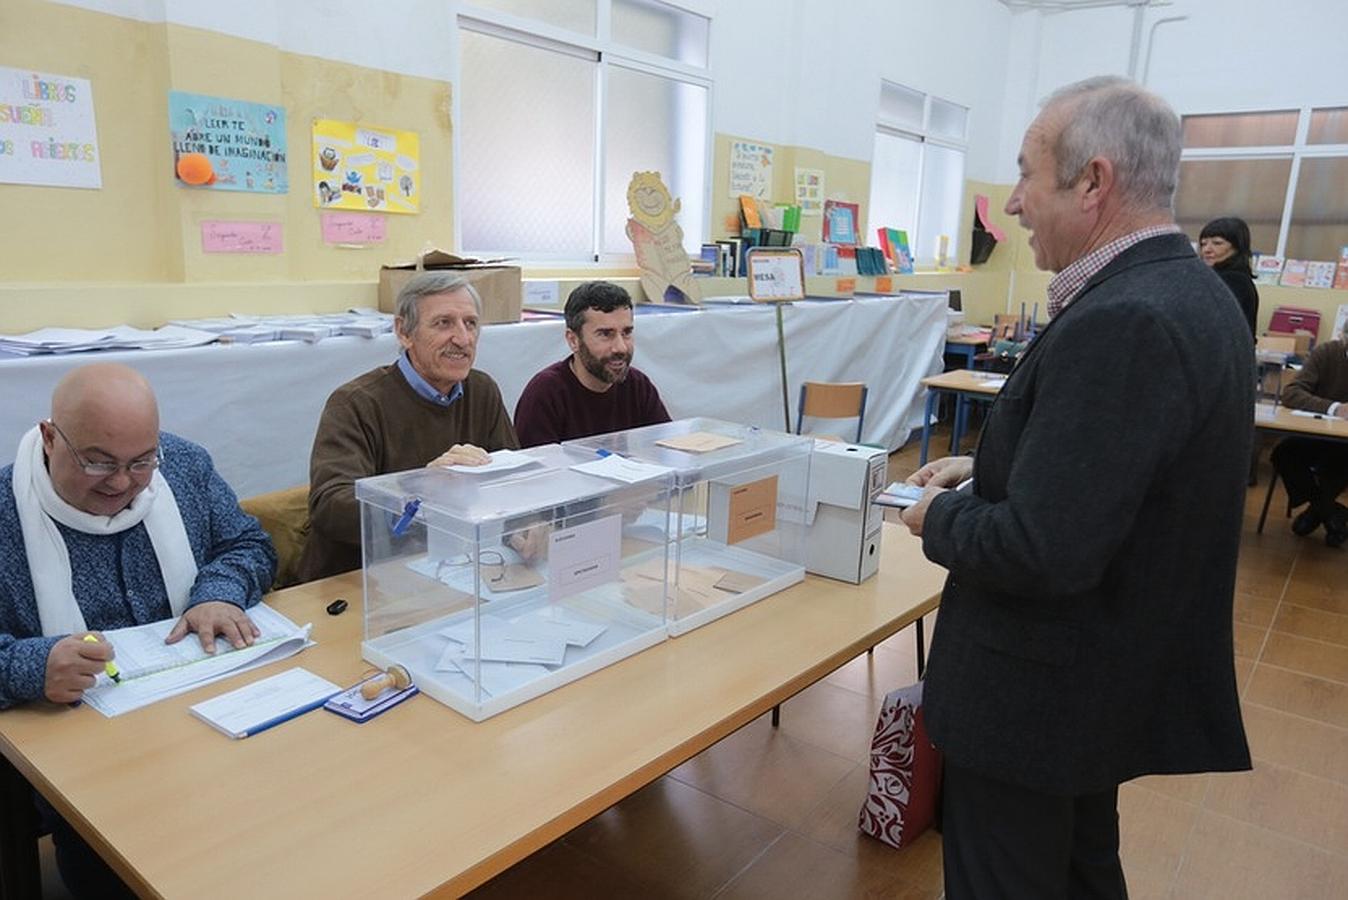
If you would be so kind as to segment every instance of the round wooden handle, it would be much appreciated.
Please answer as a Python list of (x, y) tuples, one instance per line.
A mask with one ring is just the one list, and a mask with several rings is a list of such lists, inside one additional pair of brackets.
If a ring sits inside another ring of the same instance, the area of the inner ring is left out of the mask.
[(410, 675), (405, 668), (400, 665), (393, 665), (380, 676), (373, 678), (362, 684), (360, 691), (363, 698), (367, 700), (373, 700), (390, 687), (399, 690), (407, 688), (411, 683)]

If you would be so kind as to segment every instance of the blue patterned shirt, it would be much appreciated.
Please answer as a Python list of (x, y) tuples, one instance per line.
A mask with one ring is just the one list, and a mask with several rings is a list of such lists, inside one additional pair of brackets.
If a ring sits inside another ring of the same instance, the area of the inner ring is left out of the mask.
[(398, 368), (408, 383), (418, 395), (431, 402), (443, 407), (448, 407), (463, 395), (463, 382), (456, 383), (451, 391), (447, 394), (442, 394), (419, 373), (412, 364), (405, 349), (400, 355), (397, 362)]
[[(190, 592), (188, 606), (212, 600), (229, 601), (244, 609), (258, 602), (271, 585), (277, 560), (269, 538), (254, 518), (243, 513), (232, 490), (215, 471), (209, 455), (201, 446), (161, 431), (162, 474), (172, 487), (198, 568), (198, 576)], [(171, 617), (171, 609), (156, 556), (143, 523), (118, 534), (104, 536), (81, 533), (58, 523), (70, 556), (74, 595), (90, 630), (103, 630), (148, 623)], [(43, 697), (47, 656), (60, 637), (43, 637), (13, 491), (13, 465), (0, 468), (0, 624), (0, 709)]]

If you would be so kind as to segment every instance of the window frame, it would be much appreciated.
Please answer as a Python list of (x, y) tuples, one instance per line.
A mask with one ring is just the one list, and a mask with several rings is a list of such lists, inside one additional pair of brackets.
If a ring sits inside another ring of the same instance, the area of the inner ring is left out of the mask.
[[(684, 205), (694, 200), (702, 205), (702, 229), (697, 241), (706, 241), (710, 226), (712, 189), (714, 80), (711, 63), (711, 44), (715, 18), (710, 9), (684, 0), (653, 0), (661, 5), (708, 19), (708, 66), (703, 68), (616, 43), (611, 36), (611, 0), (596, 0), (596, 34), (583, 34), (537, 20), (463, 3), (455, 4), (451, 11), (454, 21), (450, 48), (455, 67), (451, 101), (453, 157), (451, 175), (455, 193), (453, 208), (454, 250), (458, 255), (471, 254), (484, 258), (508, 257), (519, 259), (522, 265), (564, 269), (630, 268), (636, 265), (635, 251), (616, 253), (604, 250), (606, 146), (603, 141), (610, 66), (696, 86), (707, 91), (702, 134), (702, 160), (703, 182), (697, 198), (679, 197)], [(461, 32), (465, 29), (476, 33), (590, 61), (596, 65), (592, 209), (590, 252), (584, 258), (565, 253), (548, 253), (508, 248), (466, 248), (464, 242), (459, 186), (464, 183), (461, 177), (462, 69)]]
[[(959, 152), (964, 160), (967, 172), (968, 136), (968, 118), (972, 108), (882, 77), (872, 142), (871, 166), (873, 179), (876, 155), (874, 144), (875, 136), (881, 134), (919, 143), (919, 158), (915, 178), (914, 220), (910, 237), (910, 248), (913, 252), (914, 270), (932, 271), (936, 269), (937, 257), (922, 257), (917, 250), (924, 209), (923, 190), (928, 144)], [(883, 98), (887, 87), (922, 96), (922, 121), (919, 128), (910, 122), (902, 122), (885, 116)], [(962, 140), (932, 131), (931, 121), (934, 102), (939, 102), (962, 109), (965, 114)], [(873, 233), (879, 225), (871, 220), (875, 207), (868, 188), (867, 219), (865, 234)], [(958, 258), (960, 243), (958, 234), (951, 234), (951, 259)], [(962, 185), (968, 179), (961, 176)]]
[[(1311, 158), (1333, 158), (1348, 157), (1348, 143), (1330, 144), (1307, 144), (1312, 113), (1317, 110), (1337, 109), (1342, 107), (1335, 105), (1314, 106), (1304, 105), (1297, 107), (1298, 119), (1293, 143), (1289, 145), (1272, 145), (1229, 147), (1204, 147), (1182, 148), (1180, 162), (1233, 160), (1284, 159), (1291, 158), (1291, 164), (1283, 203), (1276, 248), (1272, 255), (1285, 258), (1302, 161)], [(1218, 115), (1242, 115), (1254, 113), (1291, 111), (1292, 107), (1282, 107), (1278, 109), (1229, 110), (1222, 112), (1207, 111), (1186, 113), (1182, 118)]]

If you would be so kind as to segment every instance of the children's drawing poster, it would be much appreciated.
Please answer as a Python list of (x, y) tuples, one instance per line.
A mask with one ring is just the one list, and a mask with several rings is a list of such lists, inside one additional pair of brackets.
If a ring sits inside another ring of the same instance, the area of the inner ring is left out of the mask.
[(359, 210), (411, 214), (418, 213), (420, 187), (419, 138), (416, 133), (345, 121), (318, 119), (313, 124), (312, 170), (314, 205), (321, 208)]
[(97, 189), (101, 187), (101, 168), (91, 84), (88, 80), (0, 66), (0, 182)]
[(175, 168), (182, 156), (190, 153), (203, 154), (210, 163), (214, 180), (200, 187), (217, 190), (283, 194), (288, 191), (286, 122), (285, 111), (281, 106), (177, 91), (169, 91), (169, 120)]
[(770, 199), (774, 148), (770, 146), (746, 141), (732, 141), (731, 146), (730, 171), (730, 197), (737, 198), (744, 194), (757, 199)]
[(796, 167), (794, 171), (795, 177), (795, 203), (801, 208), (801, 215), (821, 215), (824, 197), (825, 173), (819, 169)]

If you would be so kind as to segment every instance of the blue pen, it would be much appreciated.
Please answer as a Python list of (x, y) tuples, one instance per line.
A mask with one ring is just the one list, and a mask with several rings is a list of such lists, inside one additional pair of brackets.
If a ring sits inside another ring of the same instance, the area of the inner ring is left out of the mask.
[(249, 737), (269, 729), (320, 707), (339, 692), (321, 698), (294, 710), (289, 711), (250, 728), (245, 731), (241, 732), (241, 737)]
[(403, 511), (399, 518), (392, 524), (391, 531), (394, 536), (401, 536), (407, 531), (416, 515), (421, 502), (419, 498), (413, 498), (406, 503)]
[(600, 458), (605, 458), (613, 455), (611, 451), (603, 448), (596, 449), (596, 455)]

